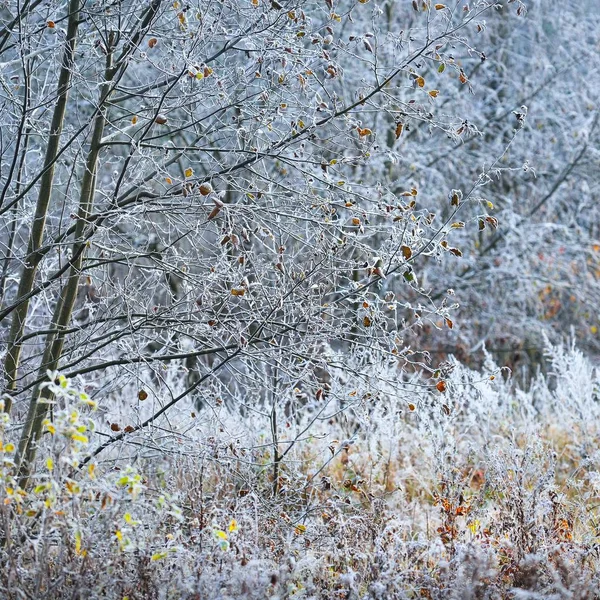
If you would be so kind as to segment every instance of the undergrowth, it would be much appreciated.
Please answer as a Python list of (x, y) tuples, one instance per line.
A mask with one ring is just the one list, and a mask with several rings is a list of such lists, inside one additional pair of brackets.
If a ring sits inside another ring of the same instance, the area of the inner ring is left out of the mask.
[(424, 389), (403, 395), (365, 392), (345, 383), (347, 396), (358, 399), (351, 407), (327, 419), (316, 419), (310, 411), (302, 418), (282, 421), (276, 447), (261, 416), (241, 416), (223, 406), (198, 417), (188, 410), (163, 440), (157, 428), (89, 462), (84, 461), (101, 437), (97, 430), (95, 404), (75, 383), (53, 373), (49, 379), (56, 398), (52, 418), (47, 420), (31, 486), (21, 490), (15, 470), (17, 428), (2, 411), (0, 488), (1, 598), (203, 599), (208, 598), (282, 599), (509, 598), (599, 598), (600, 581), (598, 553), (600, 478), (598, 373), (575, 348), (550, 348), (551, 376), (536, 378), (527, 392), (518, 390), (491, 365), (485, 373), (475, 373), (455, 363), (443, 392)]

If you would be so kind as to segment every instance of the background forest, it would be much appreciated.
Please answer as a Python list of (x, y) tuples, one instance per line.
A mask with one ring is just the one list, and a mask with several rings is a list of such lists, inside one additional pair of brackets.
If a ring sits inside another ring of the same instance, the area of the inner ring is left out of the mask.
[(600, 15), (596, 0), (451, 0), (207, 0), (6, 0), (0, 3), (0, 357), (3, 373), (0, 406), (0, 590), (3, 598), (286, 598), (367, 600), (417, 598), (598, 598), (599, 573), (600, 437), (600, 258), (599, 169)]

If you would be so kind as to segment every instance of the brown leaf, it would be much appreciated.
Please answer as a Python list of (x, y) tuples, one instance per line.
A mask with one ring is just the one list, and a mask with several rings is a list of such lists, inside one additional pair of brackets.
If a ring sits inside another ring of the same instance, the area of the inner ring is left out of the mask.
[(153, 37), (148, 42), (149, 49), (150, 48), (154, 48), (158, 42), (157, 38)]
[(113, 431), (117, 432), (121, 430), (120, 426), (116, 423), (113, 423), (110, 425), (110, 429)]
[(213, 189), (210, 183), (207, 182), (200, 184), (199, 189), (200, 193), (202, 196), (206, 196), (210, 194), (213, 190)]
[(395, 130), (395, 136), (398, 140), (401, 135), (404, 127), (404, 124), (402, 123), (397, 123)]
[(447, 388), (446, 382), (443, 380), (439, 380), (436, 385), (436, 389), (441, 393), (445, 393)]
[(208, 217), (209, 222), (211, 220), (212, 220), (217, 217), (221, 210), (222, 209), (218, 206), (215, 206), (210, 213)]
[(409, 260), (412, 256), (412, 251), (410, 247), (403, 245), (401, 249), (402, 254), (405, 260)]
[(155, 117), (155, 123), (160, 124), (158, 125), (163, 125), (167, 123), (167, 119), (165, 115), (160, 114)]
[(130, 433), (136, 430), (135, 429), (133, 426), (129, 425), (125, 427), (124, 430), (125, 433)]
[(143, 389), (138, 392), (138, 399), (141, 401), (145, 401), (148, 397), (148, 393), (144, 390)]

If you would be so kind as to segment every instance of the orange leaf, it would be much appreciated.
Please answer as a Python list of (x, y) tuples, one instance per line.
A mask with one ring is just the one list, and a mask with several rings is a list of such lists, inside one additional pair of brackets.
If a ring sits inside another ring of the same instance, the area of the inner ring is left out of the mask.
[(436, 385), (436, 389), (441, 393), (445, 393), (447, 388), (446, 382), (444, 380), (440, 380)]

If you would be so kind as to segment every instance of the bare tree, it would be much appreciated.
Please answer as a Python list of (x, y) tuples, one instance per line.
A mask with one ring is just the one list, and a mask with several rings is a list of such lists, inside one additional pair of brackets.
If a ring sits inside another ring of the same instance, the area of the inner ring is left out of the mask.
[(76, 1), (13, 6), (2, 28), (4, 131), (1, 150), (10, 166), (2, 170), (1, 217), (4, 232), (0, 319), (7, 348), (4, 359), (6, 409), (24, 419), (19, 452), (20, 471), (25, 482), (53, 396), (40, 384), (58, 369), (71, 377), (84, 375), (97, 396), (123, 398), (126, 389), (139, 413), (127, 429), (113, 434), (95, 452), (153, 424), (174, 405), (191, 396), (199, 407), (227, 401), (245, 410), (263, 410), (271, 423), (277, 464), (286, 453), (277, 449), (277, 422), (307, 404), (321, 418), (337, 393), (330, 382), (332, 365), (352, 377), (367, 377), (373, 363), (383, 360), (399, 361), (400, 373), (423, 369), (436, 380), (442, 376), (407, 349), (407, 335), (429, 322), (453, 328), (446, 282), (424, 281), (417, 265), (463, 255), (450, 236), (468, 223), (497, 223), (479, 189), (510, 166), (502, 163), (520, 127), (515, 128), (487, 161), (473, 160), (462, 187), (442, 183), (435, 191), (445, 199), (441, 215), (425, 207), (419, 172), (400, 169), (404, 145), (419, 148), (426, 133), (451, 145), (478, 133), (465, 117), (444, 104), (445, 89), (455, 86), (464, 97), (470, 85), (469, 56), (484, 57), (471, 40), (497, 5), (483, 0), (469, 4), (387, 3), (384, 10), (369, 2), (213, 2), (87, 3)]

